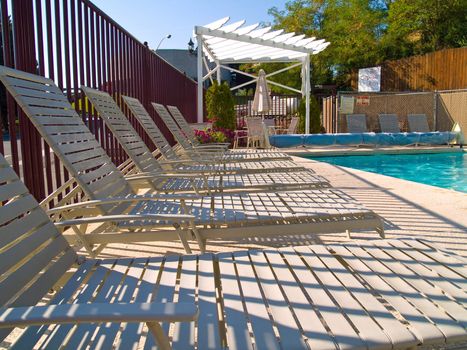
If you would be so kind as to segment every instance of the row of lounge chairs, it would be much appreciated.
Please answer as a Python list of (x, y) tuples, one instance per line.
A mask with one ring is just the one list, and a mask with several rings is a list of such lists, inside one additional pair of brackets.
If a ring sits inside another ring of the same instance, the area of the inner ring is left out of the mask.
[[(346, 114), (347, 127), (348, 133), (364, 133), (369, 131), (367, 125), (366, 114)], [(397, 133), (401, 132), (399, 125), (398, 116), (395, 114), (379, 114), (378, 117), (382, 133)], [(426, 115), (424, 114), (408, 114), (407, 117), (408, 127), (410, 132), (421, 132), (426, 133), (430, 131)]]
[[(131, 160), (132, 171), (126, 176), (114, 165), (59, 89), (49, 79), (1, 67), (0, 79), (72, 176), (69, 188), (58, 191), (63, 197), (58, 206), (46, 212), (29, 193), (4, 158), (0, 156), (0, 306), (0, 339), (5, 339), (14, 327), (28, 326), (15, 341), (13, 348), (49, 347), (145, 348), (178, 349), (361, 349), (408, 348), (422, 344), (464, 341), (466, 337), (465, 288), (465, 261), (417, 241), (379, 241), (327, 247), (319, 245), (234, 253), (170, 256), (158, 258), (84, 259), (78, 256), (56, 227), (73, 231), (90, 254), (98, 255), (107, 243), (179, 239), (189, 253), (189, 239), (194, 237), (203, 252), (207, 239), (337, 231), (374, 228), (383, 233), (381, 219), (315, 174), (295, 165), (280, 152), (228, 151), (223, 144), (204, 148), (191, 138), (188, 130), (177, 129), (189, 142), (185, 146), (159, 148), (161, 158), (154, 157), (110, 96), (92, 89), (82, 89)], [(157, 144), (163, 137), (143, 106), (134, 99), (124, 98), (130, 109)], [(302, 188), (289, 187), (284, 179), (290, 176), (303, 177)], [(62, 287), (41, 306), (44, 296), (58, 285)], [(231, 193), (220, 192), (230, 181), (235, 182)], [(244, 186), (254, 175), (257, 182)], [(149, 334), (142, 330), (141, 323), (146, 323)], [(270, 185), (266, 192), (260, 192), (264, 184)], [(260, 161), (263, 154), (271, 160)], [(203, 176), (194, 177), (198, 170)]]

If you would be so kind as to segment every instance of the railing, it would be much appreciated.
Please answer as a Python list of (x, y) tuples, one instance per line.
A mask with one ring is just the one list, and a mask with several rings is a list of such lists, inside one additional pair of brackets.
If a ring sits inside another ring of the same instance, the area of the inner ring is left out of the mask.
[(300, 95), (272, 95), (271, 99), (272, 101), (272, 107), (270, 111), (263, 114), (259, 114), (253, 111), (252, 108), (254, 96), (235, 96), (236, 103), (235, 108), (237, 120), (237, 128), (241, 128), (245, 125), (244, 118), (250, 116), (262, 115), (266, 119), (274, 119), (277, 126), (286, 127), (287, 122), (290, 117), (296, 115), (301, 97)]
[[(8, 8), (9, 0), (0, 0), (1, 9), (3, 54), (4, 64), (17, 69), (50, 77), (62, 89), (116, 164), (120, 164), (127, 158), (123, 151), (81, 94), (79, 86), (84, 85), (104, 90), (112, 94), (119, 105), (128, 113), (121, 100), (122, 94), (138, 98), (165, 133), (169, 134), (150, 105), (152, 101), (178, 106), (190, 122), (196, 121), (196, 83), (185, 76), (154, 53), (88, 0), (11, 0), (12, 8)], [(7, 100), (7, 113), (9, 142), (0, 141), (0, 152), (7, 155), (16, 171), (23, 179), (36, 198), (41, 199), (68, 180), (68, 175), (58, 160), (52, 156), (49, 149), (27, 118), (8, 95)], [(129, 116), (132, 123), (148, 145), (154, 148), (133, 118)], [(13, 26), (8, 25), (10, 15)]]

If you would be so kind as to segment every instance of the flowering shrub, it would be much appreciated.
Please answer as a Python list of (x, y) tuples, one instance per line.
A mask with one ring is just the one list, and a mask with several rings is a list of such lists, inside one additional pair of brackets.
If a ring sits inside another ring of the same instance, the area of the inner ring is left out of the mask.
[(220, 128), (209, 128), (202, 130), (195, 130), (195, 134), (200, 143), (206, 144), (207, 143), (231, 143), (234, 137), (234, 133), (232, 130)]

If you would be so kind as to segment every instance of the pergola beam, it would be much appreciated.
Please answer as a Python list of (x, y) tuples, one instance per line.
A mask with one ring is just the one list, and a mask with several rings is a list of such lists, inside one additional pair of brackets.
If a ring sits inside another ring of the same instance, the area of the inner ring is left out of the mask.
[[(310, 112), (309, 103), (309, 98), (311, 90), (310, 55), (319, 53), (330, 44), (323, 39), (317, 39), (313, 37), (306, 37), (302, 34), (298, 35), (294, 33), (285, 33), (281, 30), (270, 31), (272, 27), (258, 28), (258, 24), (243, 26), (246, 21), (240, 21), (227, 25), (228, 17), (204, 26), (195, 26), (194, 30), (198, 42), (197, 59), (198, 77), (197, 118), (198, 122), (203, 122), (203, 80), (210, 78), (215, 74), (219, 83), (221, 79), (221, 69), (225, 69), (252, 77), (252, 80), (230, 90), (235, 90), (256, 82), (257, 77), (253, 75), (227, 66), (227, 64), (237, 63), (264, 63), (273, 62), (296, 63), (268, 74), (266, 78), (301, 65), (302, 69), (302, 89), (300, 90), (275, 82), (266, 80), (270, 84), (302, 94), (306, 101), (306, 131), (309, 132), (310, 125), (309, 116)], [(208, 60), (216, 64), (215, 69), (210, 69), (204, 56), (203, 51), (207, 56)], [(206, 65), (207, 73), (203, 78), (203, 59)]]

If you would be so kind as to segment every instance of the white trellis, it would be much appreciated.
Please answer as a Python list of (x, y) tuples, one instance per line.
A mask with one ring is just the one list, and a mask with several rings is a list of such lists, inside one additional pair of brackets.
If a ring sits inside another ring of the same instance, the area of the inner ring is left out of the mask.
[[(197, 62), (198, 85), (197, 98), (197, 118), (200, 124), (203, 120), (203, 82), (208, 79), (212, 80), (215, 73), (218, 81), (221, 82), (221, 68), (251, 77), (250, 81), (232, 88), (234, 90), (256, 82), (257, 76), (229, 67), (228, 64), (239, 63), (297, 62), (297, 63), (268, 74), (267, 78), (301, 65), (302, 87), (300, 91), (296, 89), (267, 79), (268, 83), (299, 93), (306, 99), (306, 115), (305, 132), (309, 134), (310, 126), (309, 114), (310, 76), (310, 55), (319, 53), (327, 47), (330, 43), (324, 40), (293, 33), (286, 33), (282, 30), (274, 30), (270, 27), (263, 28), (256, 24), (246, 26), (244, 20), (228, 24), (229, 16), (204, 26), (195, 26), (194, 31), (198, 43)], [(208, 64), (208, 60), (215, 63), (215, 67), (211, 69)], [(203, 64), (208, 74), (203, 76)]]

